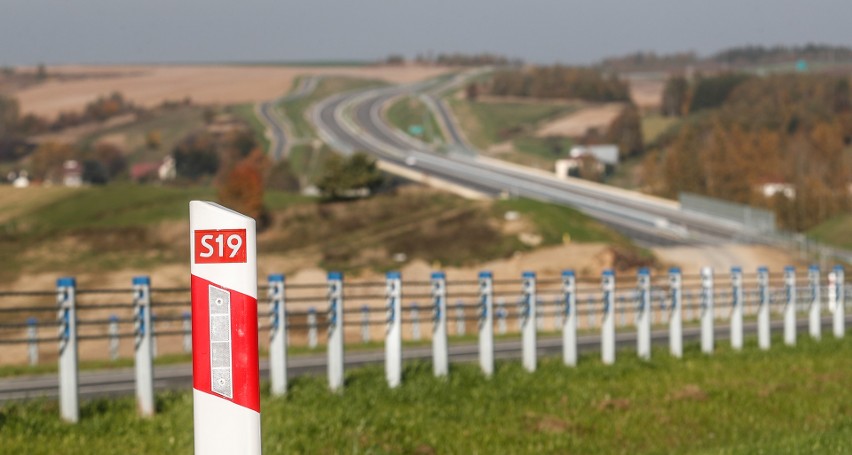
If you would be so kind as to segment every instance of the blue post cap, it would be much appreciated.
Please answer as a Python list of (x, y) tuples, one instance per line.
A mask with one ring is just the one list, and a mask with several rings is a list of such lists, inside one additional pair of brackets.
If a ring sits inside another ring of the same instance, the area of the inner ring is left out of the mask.
[(342, 272), (338, 272), (332, 271), (333, 272), (328, 272), (328, 280), (342, 280), (343, 276)]
[(29, 317), (27, 320), (27, 324), (31, 326), (37, 325), (38, 322), (36, 318), (34, 317)]
[(734, 274), (741, 274), (742, 272), (742, 268), (738, 266), (735, 266), (731, 267), (731, 273)]
[(368, 312), (369, 310), (369, 306), (365, 305), (364, 304), (361, 308), (362, 312)]
[(184, 311), (182, 315), (184, 319), (189, 319), (191, 317), (191, 313), (188, 311)]
[(795, 267), (790, 265), (787, 266), (786, 265), (784, 269), (785, 273), (791, 273), (795, 272)]
[(647, 267), (643, 267), (638, 270), (638, 274), (641, 275), (650, 275), (650, 272), (648, 268)]
[(530, 278), (534, 279), (536, 276), (535, 272), (531, 271), (526, 271), (522, 272), (522, 278)]
[(413, 309), (417, 309), (419, 308), (417, 302), (412, 302), (410, 306)]
[(681, 274), (681, 269), (678, 267), (672, 267), (669, 269), (669, 273), (672, 274)]
[(813, 264), (809, 266), (809, 270), (819, 272), (820, 270), (820, 269), (819, 265)]
[(767, 267), (766, 266), (762, 266), (758, 268), (758, 273), (768, 273), (769, 271)]
[(271, 274), (269, 275), (268, 276), (268, 281), (271, 282), (284, 282), (286, 277), (282, 274)]
[(613, 270), (614, 269), (605, 269), (602, 273), (603, 276), (614, 276), (615, 274)]
[(562, 276), (565, 277), (574, 277), (575, 275), (575, 271), (572, 269), (567, 269), (562, 271)]
[(399, 279), (401, 279), (401, 273), (398, 271), (390, 271), (386, 273), (386, 278), (390, 280)]
[(446, 275), (445, 272), (441, 271), (435, 271), (437, 272), (432, 272), (431, 277), (433, 279), (437, 280), (441, 279), (440, 280), (446, 279)]
[(308, 313), (316, 313), (316, 309), (314, 307), (310, 307), (308, 310)]
[(132, 284), (135, 285), (150, 285), (150, 277), (148, 276), (137, 276), (132, 278)]
[(58, 279), (57, 280), (57, 286), (60, 287), (76, 287), (76, 281), (74, 277), (63, 277)]
[(116, 322), (118, 321), (118, 317), (116, 315), (112, 314), (113, 315), (110, 315), (108, 319), (109, 319), (110, 322)]
[(493, 275), (491, 271), (480, 271), (478, 276), (479, 276), (480, 279), (489, 279), (493, 278)]
[(844, 269), (845, 268), (841, 265), (836, 265), (832, 268), (836, 271), (843, 271)]

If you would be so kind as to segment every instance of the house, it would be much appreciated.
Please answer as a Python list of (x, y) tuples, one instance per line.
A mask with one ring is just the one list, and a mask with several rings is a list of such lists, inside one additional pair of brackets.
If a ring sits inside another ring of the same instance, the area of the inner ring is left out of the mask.
[(778, 194), (782, 195), (788, 199), (794, 199), (796, 196), (796, 190), (794, 185), (780, 181), (769, 181), (758, 185), (758, 190), (765, 198), (771, 198)]
[(64, 186), (69, 187), (81, 187), (83, 182), (82, 177), (83, 171), (82, 166), (78, 160), (68, 160), (64, 162), (62, 169), (62, 181)]
[(619, 151), (618, 146), (610, 144), (600, 145), (574, 146), (569, 152), (570, 158), (557, 160), (555, 164), (555, 174), (561, 178), (577, 175), (579, 170), (583, 167), (584, 162), (593, 161), (598, 171), (602, 173), (617, 166), (619, 162)]

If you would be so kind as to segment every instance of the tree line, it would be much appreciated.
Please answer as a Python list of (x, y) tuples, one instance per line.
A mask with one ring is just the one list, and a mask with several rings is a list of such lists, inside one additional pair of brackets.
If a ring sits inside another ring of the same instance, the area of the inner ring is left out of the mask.
[(602, 102), (613, 101), (630, 101), (629, 85), (615, 74), (605, 75), (599, 71), (589, 68), (554, 65), (500, 70), (494, 74), (490, 84), (490, 93), (499, 96), (513, 96), (539, 98), (562, 99), (577, 99)]
[[(846, 153), (852, 141), (852, 100), (848, 78), (827, 75), (788, 74), (765, 77), (736, 77), (732, 75), (719, 75), (710, 85), (717, 88), (718, 99), (712, 103), (699, 102), (699, 108), (693, 109), (700, 84), (707, 84), (707, 79), (696, 81), (670, 80), (667, 89), (677, 86), (692, 102), (673, 102), (671, 94), (664, 95), (664, 110), (696, 113), (684, 119), (679, 126), (660, 140), (658, 153), (650, 155), (645, 164), (645, 180), (656, 192), (672, 197), (683, 191), (774, 209), (782, 226), (796, 230), (805, 230), (851, 207), (848, 184), (852, 179), (852, 168)], [(779, 193), (769, 199), (760, 192), (760, 186), (767, 183), (789, 184), (795, 192), (794, 198)]]

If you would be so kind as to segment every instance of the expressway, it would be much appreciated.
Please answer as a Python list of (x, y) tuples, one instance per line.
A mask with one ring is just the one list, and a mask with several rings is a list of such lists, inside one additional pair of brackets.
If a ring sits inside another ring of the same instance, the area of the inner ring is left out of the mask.
[[(384, 108), (396, 98), (407, 94), (436, 92), (446, 89), (447, 81), (428, 81), (415, 84), (340, 94), (321, 101), (312, 110), (311, 117), (323, 140), (344, 153), (364, 149), (381, 160), (400, 166), (406, 166), (426, 175), (470, 188), (490, 196), (519, 196), (573, 207), (623, 232), (642, 243), (656, 245), (685, 244), (714, 244), (745, 240), (760, 241), (757, 235), (746, 232), (742, 225), (694, 213), (681, 211), (678, 203), (625, 190), (576, 179), (561, 180), (549, 173), (479, 156), (468, 150), (444, 105), (440, 101), (429, 103), (437, 110), (436, 114), (446, 126), (455, 145), (461, 152), (440, 153), (388, 125), (382, 115)], [(456, 78), (448, 83), (458, 83)]]
[(271, 137), (269, 154), (273, 160), (278, 161), (286, 157), (289, 149), (289, 145), (286, 132), (290, 129), (289, 124), (286, 120), (278, 111), (277, 105), (281, 103), (305, 97), (311, 94), (315, 89), (319, 81), (319, 78), (312, 76), (301, 78), (299, 85), (294, 91), (278, 98), (261, 103), (257, 107), (257, 115), (266, 128)]

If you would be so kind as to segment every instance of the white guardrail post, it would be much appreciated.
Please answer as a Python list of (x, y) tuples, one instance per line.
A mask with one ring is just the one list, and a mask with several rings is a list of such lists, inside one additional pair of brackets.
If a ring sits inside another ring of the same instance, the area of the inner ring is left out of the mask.
[(390, 388), (395, 388), (399, 386), (401, 381), (402, 346), (401, 345), (401, 316), (402, 308), (401, 301), (402, 297), (401, 284), (401, 276), (400, 272), (388, 272), (386, 276), (387, 281), (386, 286), (387, 329), (385, 343), (385, 370), (387, 383)]
[(76, 304), (76, 280), (70, 276), (57, 279), (57, 294), (59, 333), (59, 376), (60, 414), (62, 419), (68, 422), (75, 423), (79, 421), (78, 358)]
[(433, 272), (431, 276), (431, 283), (433, 306), (433, 333), (432, 337), (433, 357), (433, 369), (435, 377), (443, 377), (448, 375), (448, 356), (447, 333), (447, 301), (446, 276), (444, 272)]
[(845, 334), (845, 273), (842, 265), (837, 265), (834, 267), (835, 285), (835, 302), (833, 316), (833, 331), (835, 338), (843, 338)]
[(118, 318), (115, 314), (109, 316), (109, 321), (107, 329), (108, 339), (108, 354), (111, 361), (117, 360), (119, 356), (119, 350), (120, 344), (119, 333)]
[(648, 361), (651, 357), (651, 292), (650, 271), (646, 268), (642, 268), (638, 270), (637, 279), (638, 312), (637, 321), (637, 353), (638, 357)]
[(537, 354), (536, 349), (537, 343), (536, 338), (537, 334), (536, 313), (536, 277), (534, 272), (528, 271), (522, 272), (522, 292), (521, 309), (522, 331), (522, 362), (525, 369), (530, 372), (534, 372), (537, 367)]
[(37, 365), (39, 361), (38, 334), (38, 323), (37, 318), (31, 317), (27, 319), (28, 356), (29, 365), (32, 366)]
[(491, 377), (494, 370), (493, 322), (493, 274), (489, 271), (481, 271), (479, 275), (479, 361), (482, 371), (486, 377)]
[(269, 354), (270, 388), (271, 396), (281, 396), (287, 393), (287, 347), (286, 343), (287, 333), (287, 323), (285, 301), (285, 276), (281, 274), (270, 274), (268, 278), (268, 294), (270, 301), (270, 315)]
[(771, 347), (770, 314), (770, 302), (769, 273), (768, 268), (761, 266), (758, 270), (758, 327), (758, 344), (760, 349), (767, 350)]
[(615, 363), (615, 275), (613, 270), (609, 269), (603, 271), (602, 276), (603, 306), (601, 332), (601, 354), (603, 363), (608, 365)]
[(674, 267), (669, 270), (670, 311), (669, 314), (669, 345), (671, 355), (677, 358), (682, 358), (682, 306), (683, 302), (682, 283), (682, 278), (681, 269)]
[(577, 348), (576, 278), (573, 270), (566, 270), (562, 272), (562, 278), (563, 310), (564, 314), (562, 332), (563, 330), (563, 360), (565, 365), (570, 366), (576, 366), (578, 361)]
[(152, 325), (151, 316), (150, 280), (147, 275), (132, 278), (134, 311), (135, 357), (135, 373), (137, 408), (140, 414), (146, 417), (154, 415), (155, 411), (153, 381), (153, 358), (151, 329)]
[(714, 294), (713, 269), (709, 267), (704, 267), (701, 271), (701, 283), (702, 287), (701, 306), (701, 349), (704, 354), (712, 354), (714, 350)]
[(344, 360), (343, 305), (343, 274), (339, 272), (328, 272), (328, 320), (327, 371), (330, 391), (341, 391), (344, 384)]
[(743, 278), (742, 269), (739, 267), (731, 267), (731, 285), (732, 292), (731, 299), (730, 334), (732, 348), (736, 350), (741, 350), (743, 346), (743, 317), (744, 305)]
[(192, 304), (194, 435), (195, 453), (201, 455), (235, 454), (260, 455), (261, 445), (258, 341), (256, 232), (254, 220), (214, 203), (198, 201), (190, 201), (191, 286)]
[(809, 322), (809, 331), (811, 338), (819, 340), (821, 337), (821, 285), (820, 270), (818, 265), (811, 265), (808, 272), (810, 293)]
[(787, 266), (784, 273), (785, 291), (786, 300), (784, 310), (784, 341), (787, 346), (795, 346), (797, 341), (796, 320), (797, 299), (796, 278), (795, 268), (792, 266)]

